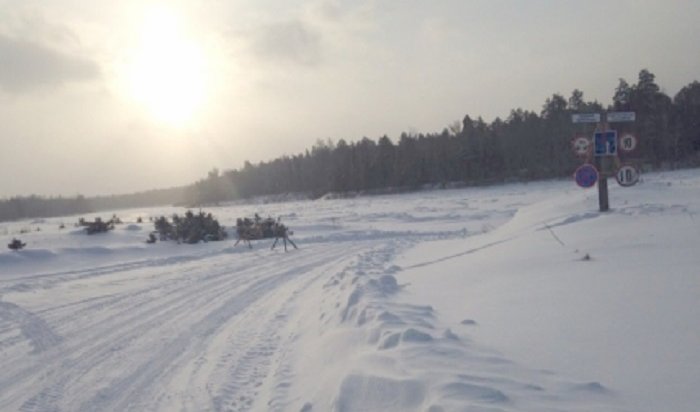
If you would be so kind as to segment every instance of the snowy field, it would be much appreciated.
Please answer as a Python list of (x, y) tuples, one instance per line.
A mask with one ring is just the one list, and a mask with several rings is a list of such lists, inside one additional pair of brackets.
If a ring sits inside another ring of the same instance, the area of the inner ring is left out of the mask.
[(579, 190), (570, 180), (362, 198), (207, 208), (226, 226), (233, 226), (236, 218), (254, 214), (282, 216), (300, 250), (269, 249), (273, 241), (256, 241), (252, 250), (228, 240), (189, 246), (170, 243), (144, 244), (152, 225), (134, 223), (137, 218), (184, 211), (172, 208), (118, 211), (125, 223), (108, 234), (88, 236), (72, 226), (78, 217), (0, 223), (0, 237), (8, 243), (15, 235), (29, 244), (24, 251), (0, 251), (0, 410), (5, 411), (490, 411), (692, 411), (700, 405), (700, 171), (647, 174), (638, 186), (624, 189), (611, 184), (611, 212), (597, 213), (597, 190)]

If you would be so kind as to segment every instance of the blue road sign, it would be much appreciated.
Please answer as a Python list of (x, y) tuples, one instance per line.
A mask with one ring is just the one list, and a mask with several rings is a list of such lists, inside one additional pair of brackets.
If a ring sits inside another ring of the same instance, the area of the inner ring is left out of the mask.
[(577, 184), (578, 185), (583, 188), (588, 188), (593, 187), (596, 183), (598, 179), (598, 171), (593, 165), (589, 164), (582, 164), (575, 172), (574, 177)]
[(602, 132), (596, 132), (594, 135), (594, 156), (613, 156), (617, 155), (617, 131), (613, 130), (607, 130)]

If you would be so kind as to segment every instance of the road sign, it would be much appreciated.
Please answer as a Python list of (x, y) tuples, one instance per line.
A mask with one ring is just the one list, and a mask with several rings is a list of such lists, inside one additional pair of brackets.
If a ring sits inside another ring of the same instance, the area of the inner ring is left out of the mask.
[(622, 135), (619, 139), (619, 149), (626, 152), (632, 152), (636, 147), (638, 142), (636, 137), (629, 133), (627, 133)]
[(608, 122), (634, 122), (636, 119), (636, 112), (609, 112), (606, 117)]
[(572, 114), (572, 123), (599, 123), (601, 119), (601, 115), (598, 113), (579, 113), (575, 114)]
[(594, 135), (594, 152), (595, 156), (613, 156), (617, 155), (617, 132), (614, 130), (607, 130), (602, 132), (596, 132)]
[(625, 187), (629, 187), (635, 185), (639, 180), (639, 172), (634, 166), (630, 165), (624, 165), (619, 168), (616, 174), (616, 179), (619, 185)]
[(598, 179), (598, 171), (593, 165), (589, 164), (584, 164), (575, 170), (574, 177), (576, 182), (580, 187), (585, 188), (589, 188), (595, 185)]
[(579, 156), (587, 156), (590, 152), (592, 146), (591, 141), (589, 138), (582, 136), (577, 136), (572, 141), (572, 147), (575, 154)]

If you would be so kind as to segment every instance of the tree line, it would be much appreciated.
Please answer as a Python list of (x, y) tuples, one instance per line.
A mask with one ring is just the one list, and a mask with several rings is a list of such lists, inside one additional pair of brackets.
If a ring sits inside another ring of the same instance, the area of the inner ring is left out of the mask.
[(177, 187), (175, 188), (151, 190), (133, 194), (87, 197), (80, 195), (73, 197), (44, 197), (35, 195), (27, 196), (17, 196), (4, 199), (0, 199), (0, 221), (7, 221), (31, 218), (38, 218), (90, 213), (107, 210), (141, 207), (148, 207), (172, 204), (185, 204), (186, 187)]
[(547, 98), (540, 112), (518, 109), (512, 110), (507, 119), (497, 118), (490, 123), (467, 116), (438, 133), (426, 134), (402, 133), (395, 143), (385, 135), (375, 141), (366, 137), (356, 142), (338, 141), (319, 141), (303, 154), (282, 157), (255, 165), (246, 162), (242, 168), (221, 173), (215, 169), (205, 178), (188, 188), (188, 198), (195, 203), (212, 203), (255, 196), (295, 192), (304, 193), (314, 197), (330, 192), (346, 192), (379, 191), (389, 188), (411, 190), (427, 185), (471, 184), (475, 185), (517, 180), (521, 181), (569, 176), (581, 162), (571, 151), (571, 139), (577, 135), (591, 136), (596, 125), (577, 125), (572, 123), (571, 114), (580, 112), (635, 111), (637, 122), (614, 124), (619, 132), (632, 132), (638, 137), (639, 147), (633, 154), (633, 160), (648, 169), (700, 166), (700, 84), (696, 80), (683, 88), (672, 99), (660, 90), (651, 71), (641, 70), (636, 85), (620, 79), (611, 105), (605, 106), (596, 101), (586, 101), (582, 92), (576, 88), (568, 98), (557, 93)]
[(365, 137), (356, 142), (321, 140), (303, 153), (254, 164), (245, 161), (243, 168), (221, 172), (214, 168), (205, 178), (185, 187), (126, 195), (95, 198), (48, 199), (35, 196), (0, 200), (0, 221), (13, 219), (68, 213), (85, 213), (85, 209), (98, 210), (170, 204), (202, 205), (260, 196), (290, 193), (301, 193), (313, 198), (331, 192), (372, 192), (390, 189), (415, 189), (428, 185), (446, 186), (451, 184), (476, 185), (560, 177), (570, 175), (581, 162), (572, 152), (569, 141), (576, 135), (592, 135), (594, 125), (574, 125), (570, 114), (582, 112), (601, 112), (607, 110), (636, 112), (637, 122), (616, 124), (618, 131), (635, 133), (640, 142), (633, 159), (649, 168), (697, 167), (700, 163), (700, 84), (696, 80), (684, 87), (672, 98), (665, 94), (656, 83), (654, 74), (645, 69), (640, 71), (637, 82), (632, 84), (620, 78), (611, 104), (606, 106), (596, 101), (586, 101), (582, 91), (576, 89), (567, 97), (557, 93), (546, 99), (540, 112), (518, 109), (512, 110), (506, 119), (497, 118), (488, 124), (481, 117), (473, 118), (468, 115), (437, 133), (402, 133), (395, 143), (386, 135), (375, 140)]

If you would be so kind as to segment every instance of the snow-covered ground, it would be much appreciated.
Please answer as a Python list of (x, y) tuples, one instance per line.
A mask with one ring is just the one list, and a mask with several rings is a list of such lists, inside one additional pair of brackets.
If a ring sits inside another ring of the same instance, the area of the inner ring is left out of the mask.
[(651, 174), (635, 188), (611, 187), (611, 212), (598, 214), (596, 190), (578, 190), (571, 181), (562, 181), (372, 197), (223, 207), (210, 209), (224, 225), (232, 226), (236, 218), (256, 213), (281, 217), (292, 228), (299, 250), (269, 249), (272, 241), (257, 241), (252, 249), (234, 245), (236, 239), (195, 245), (144, 244), (151, 224), (135, 224), (136, 218), (183, 211), (171, 208), (117, 211), (126, 223), (107, 234), (88, 236), (72, 226), (77, 217), (0, 224), (0, 236), (8, 241), (15, 235), (29, 244), (24, 251), (0, 251), (0, 411), (248, 411), (691, 411), (700, 403), (700, 235), (700, 171)]

